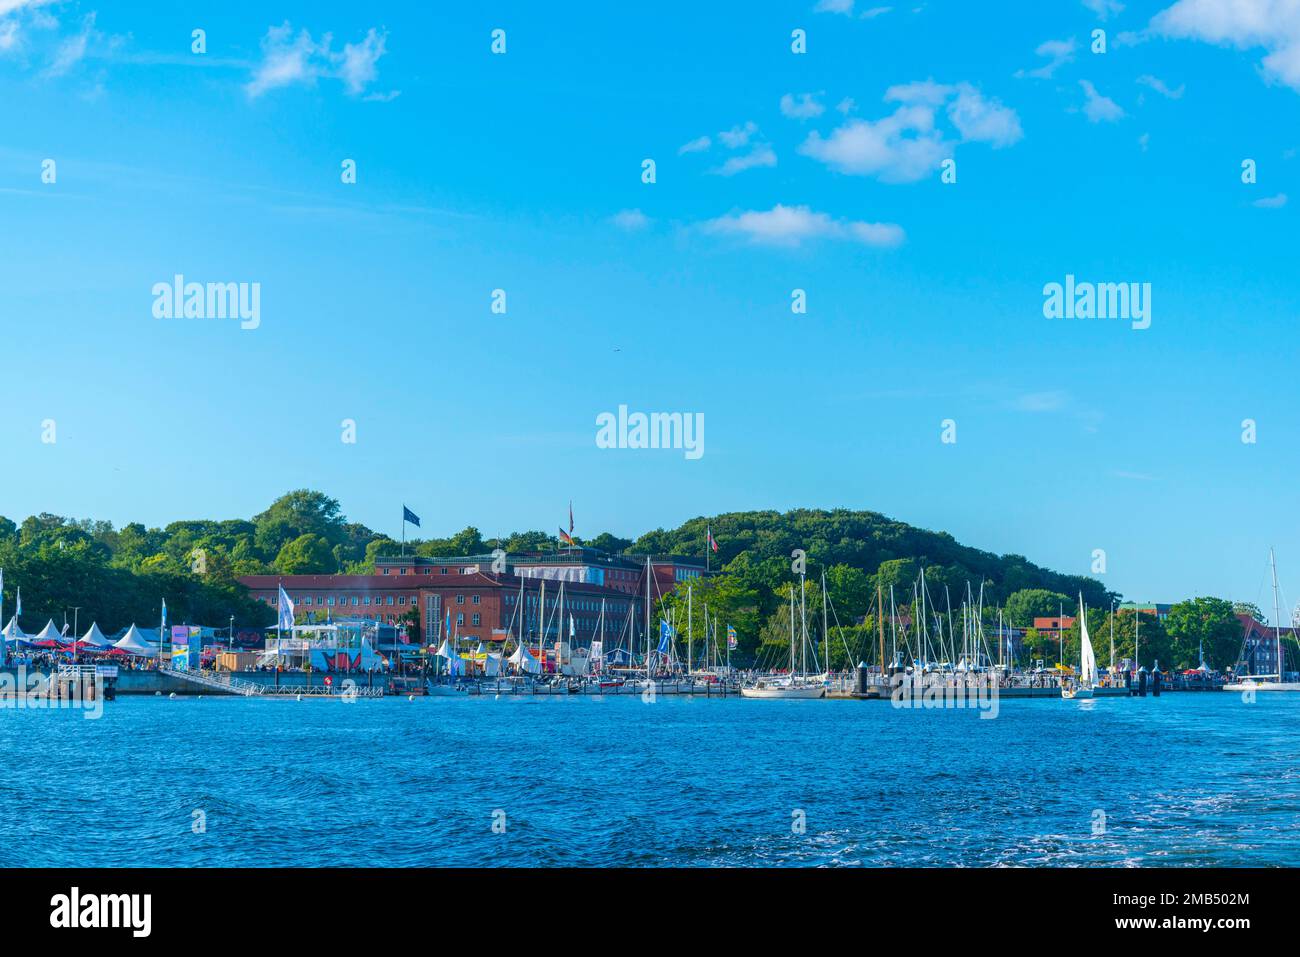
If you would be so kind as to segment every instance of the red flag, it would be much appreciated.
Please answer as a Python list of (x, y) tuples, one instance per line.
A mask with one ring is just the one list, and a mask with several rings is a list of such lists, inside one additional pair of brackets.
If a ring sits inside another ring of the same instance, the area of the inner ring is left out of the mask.
[(718, 550), (718, 545), (711, 533), (711, 525), (706, 532), (708, 546), (716, 553)]

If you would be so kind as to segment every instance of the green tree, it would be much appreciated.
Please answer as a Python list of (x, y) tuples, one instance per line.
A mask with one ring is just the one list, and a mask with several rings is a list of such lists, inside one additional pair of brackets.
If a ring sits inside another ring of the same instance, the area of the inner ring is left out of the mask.
[(1241, 623), (1237, 618), (1234, 604), (1228, 600), (1209, 597), (1200, 597), (1173, 604), (1164, 623), (1171, 640), (1171, 665), (1181, 669), (1199, 666), (1198, 647), (1202, 648), (1208, 665), (1217, 670), (1225, 670), (1235, 664), (1240, 652), (1243, 635)]
[(1030, 627), (1035, 617), (1056, 617), (1063, 608), (1067, 615), (1072, 613), (1078, 608), (1074, 600), (1063, 594), (1045, 589), (1022, 589), (1011, 594), (1005, 599), (1004, 612), (1006, 620), (1014, 627)]
[(334, 561), (334, 557), (326, 539), (321, 535), (303, 534), (283, 546), (275, 560), (276, 570), (282, 574), (322, 574), (331, 571)]

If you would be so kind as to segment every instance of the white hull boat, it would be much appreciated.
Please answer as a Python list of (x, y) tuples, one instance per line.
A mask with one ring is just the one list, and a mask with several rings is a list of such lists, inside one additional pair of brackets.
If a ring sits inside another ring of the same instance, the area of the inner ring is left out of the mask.
[(825, 697), (825, 687), (821, 685), (808, 685), (767, 683), (760, 681), (754, 685), (740, 688), (741, 697), (775, 699), (779, 698), (796, 699), (815, 699)]

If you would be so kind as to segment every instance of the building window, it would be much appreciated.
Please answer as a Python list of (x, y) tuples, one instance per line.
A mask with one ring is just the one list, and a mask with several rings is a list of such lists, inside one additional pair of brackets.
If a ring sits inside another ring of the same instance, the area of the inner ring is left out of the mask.
[[(394, 597), (391, 595), (386, 596), (386, 604), (390, 606), (394, 604)], [(390, 619), (392, 617), (390, 614)]]
[(480, 614), (476, 613), (472, 615), (472, 626), (476, 627), (480, 626), (481, 620)]
[(481, 603), (480, 599), (480, 595), (472, 595), (472, 604), (477, 605)]
[(462, 606), (465, 602), (465, 596), (462, 594), (458, 594), (456, 597), (456, 603)]
[(389, 568), (385, 566), (382, 570), (382, 574), (384, 575), (388, 575), (389, 573)]
[(368, 607), (371, 603), (371, 600), (370, 596), (365, 596), (363, 599), (363, 604)]
[(398, 604), (404, 606), (406, 603), (406, 597), (407, 596), (403, 595), (398, 597)]
[(464, 613), (457, 613), (456, 619), (456, 623), (459, 627), (464, 625)]
[(443, 566), (440, 570), (440, 574), (444, 575), (448, 574), (448, 568)]

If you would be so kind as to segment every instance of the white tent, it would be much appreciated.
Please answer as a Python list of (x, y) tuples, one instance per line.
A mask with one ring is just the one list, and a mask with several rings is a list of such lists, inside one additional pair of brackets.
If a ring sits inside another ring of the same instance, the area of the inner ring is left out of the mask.
[(22, 632), (15, 615), (4, 628), (2, 634), (4, 640), (9, 641), (27, 640), (29, 636)]
[(540, 673), (541, 667), (538, 661), (528, 650), (522, 643), (507, 661), (520, 671), (527, 673)]
[(158, 652), (157, 647), (149, 644), (144, 638), (140, 630), (133, 624), (121, 638), (113, 644), (113, 647), (124, 650), (133, 655), (140, 656), (155, 656)]
[(80, 641), (85, 644), (103, 648), (112, 646), (113, 642), (105, 636), (99, 628), (97, 622), (92, 624), (89, 630), (81, 637)]
[(56, 641), (62, 641), (63, 637), (61, 632), (55, 625), (52, 619), (49, 619), (46, 626), (37, 635), (30, 637), (29, 641), (34, 642), (51, 640)]
[(448, 674), (453, 675), (459, 675), (464, 673), (464, 663), (457, 652), (452, 648), (448, 639), (444, 639), (442, 644), (434, 654), (447, 660), (449, 664)]

